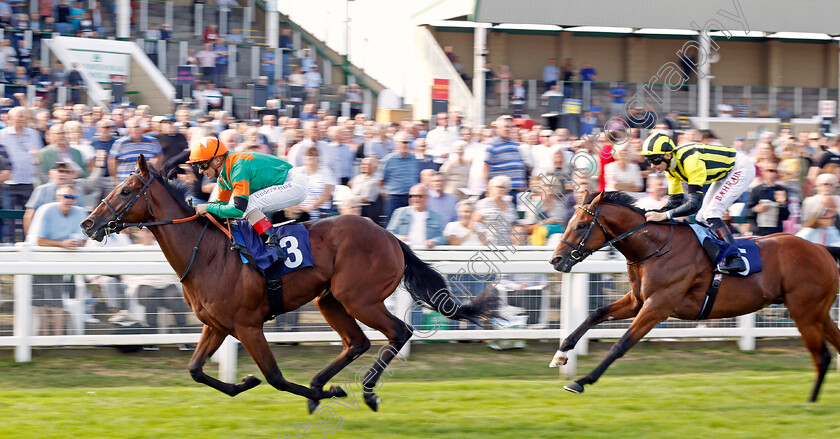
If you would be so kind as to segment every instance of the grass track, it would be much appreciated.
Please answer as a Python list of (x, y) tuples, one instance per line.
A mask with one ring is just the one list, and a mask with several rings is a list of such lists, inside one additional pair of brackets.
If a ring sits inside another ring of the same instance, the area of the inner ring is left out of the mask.
[[(74, 358), (56, 357), (52, 351), (36, 357), (34, 363), (19, 365), (6, 358), (0, 359), (0, 438), (280, 438), (308, 422), (310, 437), (351, 438), (602, 438), (824, 438), (840, 436), (840, 381), (831, 369), (818, 404), (804, 403), (814, 377), (807, 354), (800, 346), (761, 347), (757, 353), (743, 354), (729, 344), (698, 347), (644, 343), (619, 360), (596, 385), (588, 387), (584, 395), (565, 393), (555, 371), (545, 367), (557, 344), (533, 346), (523, 351), (494, 352), (481, 345), (419, 345), (406, 364), (396, 366), (379, 393), (384, 402), (379, 413), (372, 413), (364, 404), (356, 411), (332, 402), (324, 404), (336, 408), (336, 416), (327, 425), (343, 424), (334, 434), (324, 435), (314, 425), (314, 418), (306, 414), (304, 400), (275, 391), (265, 384), (233, 399), (189, 380), (183, 353), (161, 351), (160, 356), (83, 354)], [(278, 356), (288, 378), (303, 383), (328, 361), (335, 348), (279, 348)], [(594, 345), (590, 356), (581, 360), (581, 372), (590, 369), (603, 357), (606, 346)], [(242, 359), (242, 374), (255, 370), (249, 360)], [(351, 371), (337, 381), (352, 380)]]

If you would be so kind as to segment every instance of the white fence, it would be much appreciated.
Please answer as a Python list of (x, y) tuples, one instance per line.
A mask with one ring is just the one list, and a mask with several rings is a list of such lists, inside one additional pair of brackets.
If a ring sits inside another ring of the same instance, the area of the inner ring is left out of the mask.
[[(590, 311), (615, 300), (628, 291), (625, 262), (619, 253), (598, 252), (568, 274), (556, 273), (548, 262), (552, 250), (544, 247), (511, 247), (498, 249), (459, 247), (441, 247), (432, 250), (416, 249), (419, 255), (444, 274), (473, 273), (489, 278), (490, 273), (500, 275), (485, 284), (495, 284), (503, 300), (517, 306), (502, 309), (510, 319), (497, 329), (471, 329), (464, 324), (453, 329), (424, 327), (412, 340), (476, 340), (561, 339), (583, 321)], [(192, 333), (116, 335), (85, 330), (84, 324), (68, 335), (34, 335), (33, 326), (32, 275), (55, 274), (82, 275), (161, 275), (175, 274), (161, 252), (155, 248), (130, 247), (88, 248), (73, 251), (61, 249), (20, 245), (0, 249), (0, 275), (13, 275), (13, 297), (6, 291), (6, 302), (14, 300), (11, 315), (0, 312), (0, 323), (13, 321), (12, 335), (0, 335), (0, 346), (15, 347), (16, 361), (31, 361), (31, 348), (39, 346), (77, 346), (195, 344), (199, 337), (197, 324)], [(648, 333), (648, 338), (693, 338), (720, 337), (737, 338), (741, 350), (753, 350), (756, 337), (795, 337), (799, 334), (783, 307), (774, 306), (761, 311), (734, 319), (687, 322), (670, 319)], [(340, 337), (326, 325), (296, 325), (291, 332), (281, 332), (267, 322), (266, 335), (269, 342), (340, 342)], [(565, 372), (569, 375), (575, 374), (576, 354), (586, 354), (588, 338), (619, 338), (626, 330), (630, 321), (610, 321), (590, 330), (571, 353)], [(223, 380), (234, 381), (237, 341), (229, 337), (217, 355)], [(399, 290), (389, 300), (390, 309), (401, 319), (412, 321), (412, 301), (406, 292)], [(364, 333), (372, 340), (385, 340), (378, 331), (369, 330)], [(314, 321), (317, 312), (311, 310), (305, 320)], [(85, 295), (83, 291), (74, 300), (84, 302)], [(837, 317), (836, 302), (831, 315)], [(5, 299), (0, 287), (0, 304)], [(460, 286), (452, 285), (453, 290), (458, 291)], [(425, 319), (430, 316), (414, 314)], [(86, 288), (83, 282), (76, 287)]]

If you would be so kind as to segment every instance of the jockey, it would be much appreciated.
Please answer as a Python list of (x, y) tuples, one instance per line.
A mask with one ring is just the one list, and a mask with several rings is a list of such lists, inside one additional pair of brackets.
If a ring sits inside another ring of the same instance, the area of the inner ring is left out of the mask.
[[(668, 135), (660, 131), (654, 131), (644, 142), (641, 153), (656, 172), (667, 174), (670, 198), (666, 206), (659, 210), (646, 212), (647, 221), (662, 221), (695, 214), (698, 222), (707, 222), (710, 229), (727, 242), (735, 246), (735, 241), (730, 231), (721, 218), (726, 211), (748, 188), (755, 177), (755, 166), (751, 159), (731, 147), (691, 143), (677, 147)], [(736, 254), (721, 263), (715, 270), (725, 273), (738, 272), (746, 269), (744, 261)], [(702, 187), (710, 183), (708, 191), (703, 196)], [(683, 183), (687, 183), (687, 199), (684, 194)]]
[(288, 172), (293, 166), (284, 160), (267, 154), (253, 153), (229, 152), (225, 145), (216, 137), (205, 137), (192, 146), (188, 162), (197, 167), (200, 173), (209, 178), (218, 178), (218, 201), (194, 206), (198, 214), (210, 213), (223, 218), (239, 218), (244, 216), (265, 241), (268, 246), (274, 249), (281, 261), (286, 258), (286, 251), (279, 244), (279, 240), (271, 223), (264, 213), (278, 211), (301, 203), (306, 198), (307, 188), (305, 180), (292, 178)]

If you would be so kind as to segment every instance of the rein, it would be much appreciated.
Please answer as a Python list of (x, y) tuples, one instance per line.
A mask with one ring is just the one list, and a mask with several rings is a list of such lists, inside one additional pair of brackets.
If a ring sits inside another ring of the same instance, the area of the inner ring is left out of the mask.
[[(106, 199), (101, 199), (102, 203), (106, 206), (115, 217), (114, 220), (108, 222), (105, 227), (106, 232), (110, 233), (115, 230), (130, 227), (144, 227), (177, 224), (185, 223), (196, 219), (203, 215), (197, 213), (189, 217), (170, 220), (149, 222), (145, 221), (148, 218), (155, 218), (150, 207), (147, 191), (153, 179), (151, 174), (145, 182), (140, 175), (136, 173), (131, 173), (143, 182), (143, 186), (133, 198), (118, 212), (113, 207)], [(234, 239), (230, 230), (230, 220), (227, 221), (227, 228), (223, 227), (210, 213), (203, 216), (209, 220), (204, 226), (193, 249), (190, 259), (184, 273), (179, 280), (181, 283), (189, 273), (196, 257), (199, 245), (203, 238), (210, 223), (212, 223), (228, 237), (233, 243)], [(146, 213), (143, 221), (139, 223), (130, 223), (120, 222), (123, 217), (133, 206), (140, 198), (142, 195), (145, 199), (146, 205)]]
[[(604, 234), (605, 238), (609, 238), (609, 234), (601, 223), (597, 219), (601, 207), (600, 202), (594, 213), (581, 205), (576, 207), (593, 216), (585, 234), (577, 246), (563, 239), (560, 241), (573, 249), (569, 257), (578, 262), (605, 247), (610, 246), (630, 236), (649, 225), (651, 221), (646, 221), (619, 235), (614, 238), (607, 241), (595, 249), (584, 249), (585, 245), (596, 223)], [(655, 256), (660, 257), (670, 252), (670, 248), (664, 252), (662, 251), (670, 242), (673, 236), (674, 230), (674, 226), (673, 222), (669, 222), (670, 228), (670, 234), (667, 240), (655, 251), (639, 260), (627, 263), (628, 266), (637, 264)]]

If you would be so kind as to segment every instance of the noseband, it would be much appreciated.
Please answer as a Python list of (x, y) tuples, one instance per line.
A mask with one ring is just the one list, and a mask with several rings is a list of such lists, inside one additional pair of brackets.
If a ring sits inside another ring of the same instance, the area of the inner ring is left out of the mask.
[[(600, 212), (601, 204), (599, 203), (594, 213), (584, 206), (577, 206), (577, 208), (589, 214), (593, 217), (583, 237), (577, 246), (561, 238), (560, 241), (573, 249), (569, 257), (577, 263), (581, 261), (590, 255), (605, 247), (609, 246), (630, 236), (648, 225), (650, 222), (646, 221), (610, 240), (609, 235), (604, 227), (597, 219)], [(607, 241), (595, 249), (585, 249), (586, 242), (590, 236), (596, 223), (602, 231)], [(651, 254), (639, 260), (627, 263), (631, 265), (637, 264), (654, 256), (661, 256), (669, 252), (670, 248), (662, 253), (662, 251), (672, 238), (674, 230), (674, 225), (672, 221), (669, 224), (671, 229), (669, 237), (661, 247)]]
[[(148, 195), (147, 191), (154, 177), (150, 173), (148, 180), (144, 181), (138, 173), (133, 172), (129, 175), (135, 175), (144, 185), (131, 200), (118, 212), (114, 208), (104, 197), (101, 201), (115, 217), (114, 220), (108, 222), (105, 227), (107, 233), (109, 234), (119, 228), (124, 228), (134, 226), (142, 228), (145, 225), (154, 225), (154, 223), (146, 223), (146, 220), (153, 217), (148, 199)], [(124, 216), (142, 196), (145, 196), (146, 206), (146, 214), (142, 223), (124, 223), (120, 222)]]

